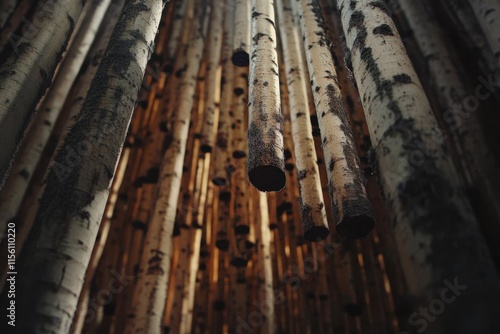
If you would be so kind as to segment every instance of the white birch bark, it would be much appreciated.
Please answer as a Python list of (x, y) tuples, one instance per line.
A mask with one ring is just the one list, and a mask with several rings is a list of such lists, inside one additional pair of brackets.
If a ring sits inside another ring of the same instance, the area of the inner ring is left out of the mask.
[(277, 0), (280, 36), (282, 41), (282, 51), (284, 59), (290, 106), (290, 114), (295, 157), (299, 180), (300, 212), (304, 235), (307, 240), (315, 241), (318, 236), (321, 240), (328, 235), (328, 224), (324, 202), (314, 140), (309, 116), (310, 112), (307, 91), (307, 71), (304, 67), (304, 62), (300, 48), (302, 44), (297, 29), (290, 0)]
[(4, 231), (10, 219), (14, 219), (30, 182), (36, 167), (45, 148), (55, 124), (60, 114), (71, 87), (79, 72), (82, 64), (93, 41), (111, 0), (95, 0), (86, 2), (90, 15), (86, 15), (60, 65), (53, 84), (36, 113), (32, 123), (17, 153), (8, 177), (0, 194), (0, 234)]
[[(300, 0), (295, 4), (300, 13), (300, 20), (311, 82), (321, 136), (325, 163), (327, 168), (329, 194), (331, 200), (337, 233), (343, 237), (354, 238), (366, 236), (374, 227), (374, 220), (370, 202), (367, 197), (365, 187), (365, 179), (362, 172), (346, 110), (340, 90), (340, 86), (329, 47), (321, 11), (317, 0)], [(298, 180), (306, 176), (300, 175), (308, 172), (299, 170)]]
[(249, 90), (249, 126), (247, 134), (248, 146), (248, 177), (251, 183), (260, 191), (278, 191), (284, 188), (286, 181), (284, 166), (283, 127), (283, 119), (280, 108), (279, 77), (274, 9), (272, 3), (262, 0), (252, 0), (252, 41), (250, 63)]
[(163, 1), (133, 1), (127, 3), (111, 39), (110, 44), (96, 77), (91, 86), (82, 111), (73, 129), (68, 133), (63, 146), (55, 158), (56, 163), (72, 164), (63, 175), (53, 164), (47, 178), (47, 183), (33, 229), (30, 234), (18, 262), (19, 277), (16, 283), (20, 289), (16, 299), (19, 317), (26, 320), (18, 324), (23, 332), (37, 332), (68, 333), (84, 280), (84, 276), (106, 204), (112, 179), (125, 137), (137, 95), (153, 45), (163, 7)]
[(182, 75), (179, 89), (180, 95), (177, 101), (176, 111), (172, 129), (172, 140), (165, 153), (162, 164), (157, 190), (157, 196), (145, 239), (141, 264), (134, 292), (132, 308), (129, 314), (125, 333), (160, 333), (168, 283), (172, 250), (172, 235), (180, 187), (187, 138), (197, 79), (204, 43), (203, 37), (206, 33), (209, 7), (205, 3), (197, 9), (203, 12), (195, 18), (186, 59), (186, 69)]
[(0, 131), (3, 135), (3, 141), (0, 150), (0, 190), (3, 185), (13, 157), (29, 123), (36, 104), (50, 85), (56, 66), (60, 60), (83, 7), (82, 3), (65, 0), (46, 0), (38, 9), (34, 15), (33, 22), (28, 22), (23, 35), (14, 48), (14, 51), (0, 68), (0, 94), (2, 98), (0, 104)]
[(235, 66), (249, 67), (249, 60), (251, 37), (251, 17), (252, 7), (251, 9), (252, 2), (249, 0), (235, 0), (233, 5), (235, 9), (234, 12), (234, 33), (233, 46), (232, 61)]
[(218, 120), (217, 105), (220, 97), (215, 94), (220, 95), (220, 77), (218, 77), (222, 43), (223, 14), (224, 4), (224, 0), (213, 0), (210, 22), (210, 26), (207, 46), (205, 49), (207, 61), (206, 76), (206, 83), (204, 101), (204, 111), (203, 124), (201, 136), (201, 152), (212, 152), (215, 140), (215, 136), (217, 132), (216, 124)]
[(389, 12), (383, 3), (366, 0), (356, 1), (340, 0), (338, 4), (348, 48), (351, 53), (353, 71), (359, 90), (376, 158), (374, 162), (390, 214), (409, 291), (413, 298), (412, 307), (431, 301), (441, 293), (446, 280), (468, 286), (468, 292), (461, 295), (458, 301), (446, 307), (446, 311), (426, 330), (431, 333), (454, 332), (460, 331), (462, 324), (455, 319), (465, 318), (480, 332), (499, 325), (494, 309), (498, 308), (500, 288), (498, 276), (488, 253), (469, 204), (463, 194), (460, 181), (445, 147), (436, 135), (438, 126), (421, 85), (408, 57)]
[(224, 20), (223, 33), (222, 37), (223, 41), (221, 55), (221, 64), (222, 68), (221, 75), (221, 96), (219, 114), (219, 119), (217, 129), (217, 134), (214, 152), (214, 159), (212, 175), (213, 184), (223, 187), (227, 187), (230, 180), (230, 175), (234, 170), (231, 157), (232, 147), (232, 133), (231, 128), (232, 124), (231, 109), (233, 96), (234, 78), (235, 67), (232, 63), (231, 59), (232, 53), (232, 45), (234, 33), (234, 6), (231, 0), (226, 0), (224, 10)]

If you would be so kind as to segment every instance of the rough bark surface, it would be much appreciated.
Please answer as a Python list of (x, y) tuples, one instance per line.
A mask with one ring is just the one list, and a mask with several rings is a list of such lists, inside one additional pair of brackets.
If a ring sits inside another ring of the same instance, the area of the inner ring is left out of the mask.
[(447, 282), (457, 282), (468, 287), (455, 303), (446, 305), (446, 312), (441, 315), (426, 330), (431, 333), (453, 333), (463, 331), (462, 324), (455, 320), (467, 317), (472, 331), (489, 332), (489, 328), (499, 328), (498, 318), (493, 310), (498, 309), (500, 288), (498, 276), (484, 243), (475, 218), (461, 188), (461, 184), (445, 145), (436, 141), (436, 132), (438, 126), (421, 85), (408, 57), (387, 8), (383, 2), (366, 0), (358, 1), (340, 0), (338, 4), (348, 48), (351, 53), (353, 72), (358, 85), (374, 149), (374, 162), (389, 210), (409, 290), (412, 298), (408, 298), (409, 307), (415, 310), (440, 296)]
[(284, 188), (286, 181), (284, 165), (283, 132), (283, 118), (281, 114), (280, 105), (278, 58), (276, 49), (277, 45), (275, 25), (275, 18), (273, 4), (263, 0), (252, 0), (252, 41), (250, 63), (249, 90), (249, 126), (247, 134), (248, 144), (248, 176), (251, 183), (260, 191), (278, 191)]
[(22, 332), (29, 333), (36, 332), (67, 333), (71, 324), (96, 236), (109, 193), (110, 186), (134, 107), (136, 97), (142, 82), (147, 62), (152, 51), (154, 38), (158, 27), (163, 6), (163, 1), (130, 1), (125, 7), (111, 39), (109, 47), (90, 88), (81, 113), (56, 156), (46, 181), (47, 185), (41, 200), (40, 208), (36, 216), (35, 224), (25, 244), (25, 249), (18, 261), (19, 272), (17, 301), (19, 317), (26, 320), (18, 324)]

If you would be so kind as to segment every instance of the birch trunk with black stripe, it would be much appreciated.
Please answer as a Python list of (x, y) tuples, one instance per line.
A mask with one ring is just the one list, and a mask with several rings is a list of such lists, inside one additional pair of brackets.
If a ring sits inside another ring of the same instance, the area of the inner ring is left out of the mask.
[(92, 43), (111, 0), (99, 1), (92, 0), (86, 3), (87, 10), (93, 15), (86, 15), (71, 43), (70, 47), (59, 66), (58, 73), (47, 95), (35, 115), (32, 123), (17, 153), (8, 177), (0, 194), (0, 234), (4, 231), (9, 220), (14, 219), (45, 147), (48, 141), (53, 128), (60, 114), (67, 96)]
[(162, 163), (157, 191), (157, 196), (145, 239), (140, 268), (134, 292), (133, 305), (129, 315), (126, 333), (160, 333), (168, 283), (172, 250), (172, 236), (180, 187), (186, 144), (198, 73), (200, 66), (204, 42), (202, 37), (206, 34), (208, 20), (206, 16), (209, 10), (208, 4), (205, 3), (197, 8), (201, 13), (197, 15), (192, 29), (185, 66), (181, 78), (179, 89), (180, 95), (177, 101), (175, 117), (172, 128), (172, 140), (166, 150)]
[[(431, 85), (438, 98), (441, 107), (443, 111), (438, 117), (442, 117), (451, 135), (455, 148), (458, 152), (461, 166), (465, 172), (467, 185), (472, 189), (477, 189), (477, 194), (485, 203), (485, 211), (490, 211), (491, 221), (500, 221), (500, 180), (497, 174), (500, 167), (488, 145), (478, 118), (477, 111), (471, 110), (467, 103), (469, 99), (467, 92), (469, 91), (460, 76), (459, 71), (454, 61), (453, 48), (447, 44), (445, 34), (439, 27), (432, 12), (422, 3), (409, 0), (399, 2), (423, 56), (427, 61), (427, 67), (432, 80)], [(488, 230), (486, 237), (498, 235), (500, 228), (499, 224), (494, 223), (484, 227)], [(483, 100), (492, 95), (485, 87), (483, 90), (476, 90), (476, 98)], [(493, 254), (500, 252), (498, 245), (492, 238), (490, 245), (496, 249)]]
[[(96, 78), (90, 88), (81, 113), (57, 155), (47, 178), (47, 183), (36, 218), (34, 227), (29, 236), (18, 263), (20, 276), (17, 282), (20, 289), (17, 298), (18, 312), (26, 321), (19, 324), (24, 332), (47, 331), (55, 333), (66, 333), (69, 329), (83, 283), (83, 279), (109, 193), (109, 189), (133, 110), (135, 101), (153, 45), (163, 6), (163, 1), (136, 1), (127, 3), (113, 36)], [(66, 174), (59, 174), (56, 163), (71, 164)]]
[(284, 188), (286, 181), (284, 166), (283, 131), (283, 120), (280, 107), (279, 81), (276, 33), (275, 28), (275, 18), (273, 4), (263, 0), (252, 0), (252, 41), (250, 63), (249, 94), (249, 126), (247, 135), (248, 143), (248, 176), (251, 183), (260, 191), (278, 191)]
[(286, 72), (286, 78), (290, 103), (290, 114), (295, 156), (298, 173), (300, 211), (304, 235), (306, 239), (313, 241), (317, 238), (324, 239), (328, 233), (328, 225), (321, 186), (321, 182), (312, 132), (312, 127), (309, 116), (310, 112), (307, 93), (307, 85), (306, 72), (300, 49), (301, 43), (295, 22), (290, 0), (277, 0), (280, 34), (282, 42), (282, 47)]
[(0, 189), (2, 187), (13, 157), (29, 123), (36, 104), (50, 85), (56, 66), (60, 60), (83, 7), (83, 3), (64, 0), (47, 0), (38, 9), (34, 15), (33, 23), (27, 22), (23, 36), (17, 42), (12, 53), (0, 69), (0, 90), (2, 97), (0, 108), (0, 132), (4, 137), (0, 150)]
[(462, 294), (460, 301), (446, 306), (446, 312), (428, 327), (431, 333), (455, 332), (460, 331), (461, 325), (455, 320), (465, 316), (480, 332), (499, 325), (497, 318), (492, 310), (497, 309), (500, 291), (499, 280), (469, 204), (463, 195), (461, 183), (448, 153), (448, 148), (436, 139), (437, 123), (421, 85), (408, 57), (387, 8), (384, 3), (375, 1), (354, 1), (340, 0), (338, 4), (348, 47), (351, 53), (353, 72), (358, 85), (373, 145), (375, 158), (374, 162), (390, 213), (409, 289), (414, 298), (413, 306), (427, 302), (441, 293), (445, 280), (456, 280), (463, 285), (467, 285), (471, 294)]
[[(329, 193), (332, 203), (336, 228), (339, 235), (351, 238), (366, 236), (374, 228), (374, 221), (371, 206), (366, 194), (365, 185), (365, 179), (362, 172), (347, 114), (340, 90), (340, 86), (329, 47), (321, 11), (318, 0), (301, 0), (296, 4), (301, 14), (300, 18), (303, 40), (306, 46), (306, 54), (313, 93), (322, 141), (322, 147), (327, 168)], [(299, 170), (302, 174), (308, 172)]]

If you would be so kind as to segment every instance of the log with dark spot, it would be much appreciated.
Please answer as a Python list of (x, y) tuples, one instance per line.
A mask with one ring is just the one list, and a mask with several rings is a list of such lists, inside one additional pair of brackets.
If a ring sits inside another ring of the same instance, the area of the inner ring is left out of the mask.
[[(283, 121), (280, 108), (278, 65), (276, 46), (276, 32), (274, 26), (266, 18), (274, 21), (274, 10), (272, 4), (262, 0), (253, 0), (253, 11), (260, 14), (252, 16), (252, 30), (253, 38), (251, 52), (249, 100), (249, 126), (247, 135), (248, 141), (248, 176), (252, 184), (260, 191), (280, 191), (286, 184), (283, 146)], [(268, 86), (264, 86), (264, 82), (268, 82)], [(260, 81), (254, 84), (256, 78)]]

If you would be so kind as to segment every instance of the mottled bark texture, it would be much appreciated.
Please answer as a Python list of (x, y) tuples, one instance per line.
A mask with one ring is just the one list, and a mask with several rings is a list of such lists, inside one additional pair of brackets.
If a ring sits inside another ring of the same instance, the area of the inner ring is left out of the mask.
[[(368, 234), (374, 227), (374, 220), (371, 205), (367, 197), (365, 187), (365, 179), (361, 169), (352, 132), (340, 90), (340, 86), (334, 65), (322, 16), (321, 9), (317, 0), (300, 0), (295, 4), (300, 14), (300, 21), (307, 60), (320, 131), (324, 156), (327, 169), (329, 193), (334, 214), (334, 220), (338, 234), (344, 237), (353, 238), (362, 237)], [(307, 176), (308, 170), (299, 170), (299, 178)]]
[[(110, 186), (134, 107), (136, 97), (140, 88), (159, 23), (163, 5), (163, 1), (132, 1), (127, 3), (113, 34), (108, 49), (89, 91), (82, 110), (55, 158), (46, 180), (47, 185), (42, 197), (34, 226), (26, 242), (24, 250), (19, 259), (16, 302), (19, 319), (25, 319), (17, 324), (23, 333), (43, 332), (58, 333), (67, 333), (73, 318), (89, 261), (109, 193)], [(61, 8), (53, 9), (60, 13)]]
[(0, 132), (4, 136), (0, 148), (0, 190), (3, 185), (13, 157), (28, 125), (34, 111), (36, 104), (50, 85), (56, 67), (62, 56), (83, 7), (82, 2), (65, 0), (48, 0), (40, 3), (31, 22), (25, 22), (24, 32), (20, 39), (16, 41), (12, 53), (0, 68)]
[(446, 305), (446, 311), (428, 325), (427, 333), (449, 333), (464, 332), (463, 323), (456, 320), (466, 318), (470, 331), (487, 332), (500, 325), (496, 311), (499, 307), (500, 293), (500, 282), (470, 206), (463, 193), (462, 186), (445, 144), (436, 140), (437, 123), (425, 94), (403, 46), (401, 39), (390, 16), (390, 12), (382, 1), (356, 1), (340, 0), (338, 4), (348, 48), (351, 54), (353, 72), (359, 89), (373, 146), (373, 161), (392, 219), (392, 223), (410, 295), (407, 307), (415, 310), (439, 297), (448, 282), (467, 287), (453, 303)]
[(284, 188), (286, 181), (284, 165), (283, 132), (283, 120), (280, 108), (279, 77), (274, 9), (272, 3), (262, 0), (252, 0), (252, 41), (250, 63), (249, 92), (249, 126), (247, 134), (248, 144), (248, 176), (251, 183), (260, 191), (278, 191)]

